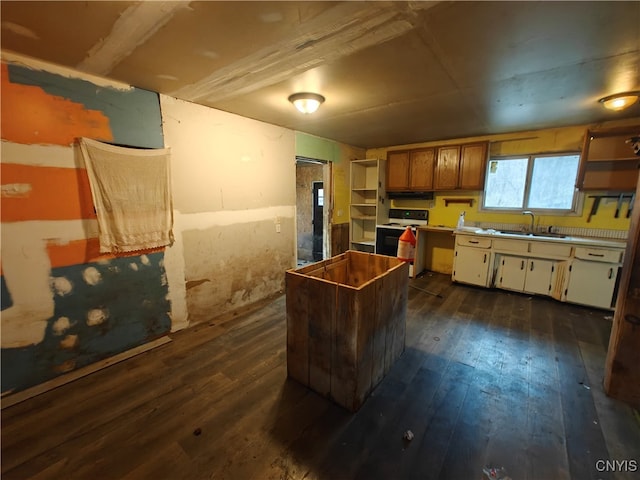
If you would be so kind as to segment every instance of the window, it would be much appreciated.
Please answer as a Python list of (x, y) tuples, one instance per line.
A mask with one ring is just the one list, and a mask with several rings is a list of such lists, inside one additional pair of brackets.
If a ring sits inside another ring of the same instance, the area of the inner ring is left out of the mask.
[(569, 212), (575, 209), (577, 193), (575, 186), (579, 160), (579, 154), (558, 154), (554, 155), (537, 155), (490, 159), (488, 163), (483, 202), (483, 209), (504, 210), (545, 210)]

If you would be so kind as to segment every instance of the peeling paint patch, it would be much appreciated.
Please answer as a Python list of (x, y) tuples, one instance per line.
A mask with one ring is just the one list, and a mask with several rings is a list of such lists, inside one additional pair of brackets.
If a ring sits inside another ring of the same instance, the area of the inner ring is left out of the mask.
[(74, 348), (78, 345), (79, 341), (79, 336), (77, 335), (67, 335), (64, 339), (60, 341), (60, 348), (65, 349), (72, 349)]
[[(96, 218), (92, 200), (88, 177), (85, 169), (50, 167), (2, 163), (0, 168), (3, 184), (1, 217), (3, 222), (13, 222), (31, 220), (50, 220), (91, 219)], [(5, 195), (4, 188), (6, 184), (19, 185), (29, 185), (29, 190), (23, 194), (17, 191), (15, 195)], [(64, 188), (59, 187), (64, 184)]]
[(61, 296), (69, 295), (73, 289), (73, 285), (70, 280), (64, 277), (53, 277), (52, 280), (52, 287), (56, 295)]
[(52, 326), (52, 333), (57, 336), (61, 336), (71, 328), (72, 323), (68, 317), (62, 317), (57, 318)]
[(101, 275), (99, 271), (94, 267), (92, 266), (85, 269), (82, 274), (84, 281), (89, 285), (97, 285), (101, 280)]
[(188, 281), (186, 283), (186, 289), (188, 290), (202, 284), (206, 282), (210, 282), (210, 280), (208, 279), (202, 279), (198, 280)]
[(100, 325), (106, 321), (109, 317), (109, 313), (107, 309), (90, 309), (87, 314), (87, 322), (86, 320), (88, 326), (93, 326)]
[(1, 193), (2, 197), (14, 198), (15, 197), (24, 198), (28, 196), (32, 189), (31, 184), (23, 183), (15, 183), (11, 184), (3, 184), (1, 187)]

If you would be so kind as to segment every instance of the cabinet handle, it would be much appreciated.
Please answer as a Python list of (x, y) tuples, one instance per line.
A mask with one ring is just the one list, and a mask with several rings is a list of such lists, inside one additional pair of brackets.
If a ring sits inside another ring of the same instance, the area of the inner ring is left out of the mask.
[(534, 263), (535, 262), (531, 261), (530, 266), (530, 271), (533, 271), (534, 267)]
[(487, 255), (485, 252), (484, 256), (483, 263), (486, 263), (487, 259)]
[(480, 241), (470, 240), (469, 239), (468, 243), (473, 244), (478, 244), (479, 242)]
[(600, 254), (588, 253), (588, 256), (599, 257), (604, 257), (604, 254)]
[(608, 278), (611, 279), (613, 274), (613, 268), (610, 268), (609, 271)]
[(524, 263), (525, 263), (523, 259), (521, 262), (521, 270), (524, 270)]

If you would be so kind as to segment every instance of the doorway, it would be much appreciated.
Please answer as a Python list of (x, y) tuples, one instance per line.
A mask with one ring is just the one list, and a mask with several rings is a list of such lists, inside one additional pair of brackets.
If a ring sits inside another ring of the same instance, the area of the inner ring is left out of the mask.
[(330, 162), (300, 157), (296, 157), (296, 206), (297, 262), (298, 266), (313, 262), (320, 261), (330, 256), (330, 204), (331, 167)]

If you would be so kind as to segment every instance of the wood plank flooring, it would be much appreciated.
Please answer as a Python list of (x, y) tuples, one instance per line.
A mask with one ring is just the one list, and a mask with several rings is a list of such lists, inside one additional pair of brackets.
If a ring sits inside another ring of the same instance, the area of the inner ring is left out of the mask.
[[(171, 335), (173, 342), (11, 407), (2, 410), (2, 479), (423, 479), (480, 480), (486, 465), (503, 467), (513, 480), (640, 479), (640, 422), (629, 407), (603, 394), (602, 383), (611, 313), (561, 303), (548, 299), (452, 284), (446, 275), (429, 274), (410, 282), (406, 352), (355, 415), (286, 378), (286, 337), (285, 298), (281, 296)], [(598, 460), (626, 461), (627, 471), (598, 471)], [(412, 441), (402, 439), (408, 429), (415, 435)], [(417, 288), (441, 294), (441, 299)]]

